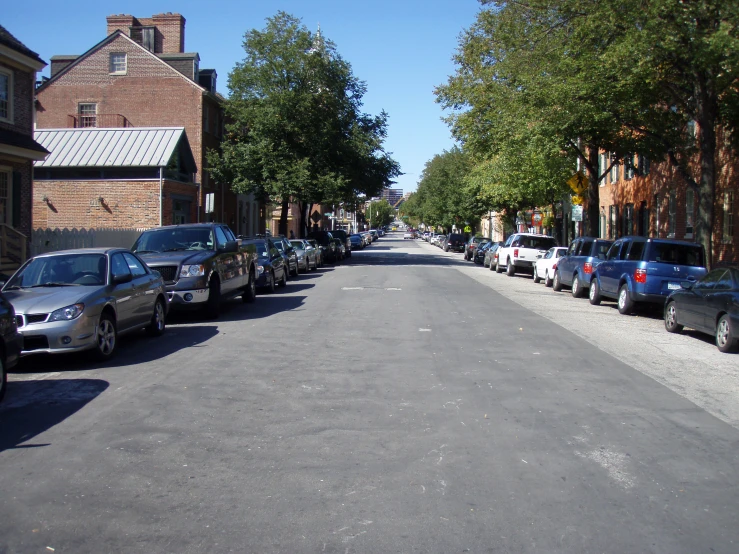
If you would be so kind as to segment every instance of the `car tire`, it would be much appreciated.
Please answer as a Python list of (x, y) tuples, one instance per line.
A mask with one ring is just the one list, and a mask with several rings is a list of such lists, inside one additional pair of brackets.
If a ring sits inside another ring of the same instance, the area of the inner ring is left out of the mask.
[(447, 247), (445, 247), (444, 250), (444, 252), (449, 252), (449, 248)]
[(220, 313), (221, 294), (220, 285), (220, 280), (216, 277), (212, 277), (209, 283), (209, 293), (205, 308), (206, 317), (213, 319), (218, 317)]
[(680, 333), (683, 329), (683, 325), (679, 324), (677, 316), (678, 316), (677, 310), (674, 301), (670, 301), (665, 308), (664, 321), (666, 331), (672, 333)]
[(560, 271), (555, 271), (552, 288), (555, 292), (559, 292), (562, 291), (563, 286), (560, 279), (559, 272)]
[(634, 304), (630, 296), (628, 286), (627, 284), (623, 284), (619, 290), (617, 302), (618, 310), (622, 315), (628, 315), (633, 312)]
[(503, 269), (500, 265), (499, 261), (498, 260), (495, 264), (495, 272), (499, 274), (500, 273), (502, 273)]
[(590, 286), (589, 293), (589, 300), (591, 305), (600, 305), (602, 298), (600, 292), (598, 281), (597, 279), (592, 279)]
[(276, 285), (274, 271), (270, 271), (269, 278), (266, 288), (268, 293), (274, 293), (276, 289), (275, 287)]
[(507, 262), (506, 269), (506, 275), (509, 276), (514, 276), (515, 274), (515, 265), (511, 263), (510, 257)]
[(716, 329), (716, 345), (720, 352), (727, 353), (736, 352), (739, 348), (739, 341), (734, 335), (729, 314), (723, 314), (719, 320)]
[(583, 296), (584, 288), (581, 284), (578, 274), (575, 274), (573, 278), (571, 290), (572, 296), (575, 298), (580, 298)]
[(293, 276), (297, 277), (299, 274), (299, 264), (296, 262), (294, 273), (291, 272), (291, 276)]
[(0, 401), (2, 401), (5, 395), (7, 387), (7, 373), (5, 369), (5, 362), (0, 355)]
[(242, 295), (242, 301), (245, 303), (253, 303), (256, 298), (256, 280), (253, 271), (249, 271), (249, 281), (245, 290)]
[(533, 279), (534, 283), (538, 283), (542, 280), (541, 279), (538, 274), (538, 271), (536, 265), (534, 267), (533, 275)]
[(549, 270), (547, 270), (545, 276), (544, 282), (546, 287), (552, 287), (553, 283), (553, 279), (550, 277)]
[(103, 312), (100, 317), (96, 330), (96, 339), (95, 348), (93, 351), (93, 357), (99, 361), (104, 361), (110, 359), (114, 354), (117, 343), (117, 332), (115, 322), (112, 316), (108, 312)]
[(286, 272), (283, 272), (283, 276), (280, 282), (279, 281), (279, 285), (281, 288), (285, 288), (287, 285), (287, 277)]
[(161, 336), (165, 330), (166, 324), (165, 320), (166, 316), (165, 306), (161, 298), (158, 298), (155, 303), (153, 314), (150, 323), (146, 329), (148, 335), (155, 337)]

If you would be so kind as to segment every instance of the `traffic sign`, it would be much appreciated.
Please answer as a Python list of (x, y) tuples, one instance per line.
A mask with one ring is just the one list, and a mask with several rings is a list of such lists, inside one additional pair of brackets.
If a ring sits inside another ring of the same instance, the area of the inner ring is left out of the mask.
[(468, 225), (464, 227), (464, 232), (466, 233), (470, 233), (472, 230), (471, 226)]
[(582, 195), (588, 188), (588, 181), (586, 176), (581, 171), (577, 171), (567, 182), (568, 186), (578, 195)]

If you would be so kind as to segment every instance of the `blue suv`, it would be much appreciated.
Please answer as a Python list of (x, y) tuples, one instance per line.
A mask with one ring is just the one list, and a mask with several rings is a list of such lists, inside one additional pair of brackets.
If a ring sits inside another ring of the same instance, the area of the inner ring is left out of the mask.
[(589, 295), (590, 303), (597, 306), (603, 297), (617, 300), (619, 313), (624, 314), (631, 314), (636, 303), (644, 302), (663, 304), (667, 296), (674, 290), (679, 290), (681, 281), (694, 281), (706, 275), (704, 248), (700, 245), (682, 241), (629, 236), (615, 241), (606, 255), (605, 260), (600, 263), (592, 274)]
[(585, 291), (590, 285), (591, 277), (594, 270), (606, 257), (608, 251), (612, 245), (613, 241), (589, 237), (582, 237), (576, 239), (571, 243), (566, 255), (557, 260), (557, 267), (554, 277), (553, 290), (559, 292), (565, 286), (571, 287), (573, 297), (579, 298), (583, 296)]

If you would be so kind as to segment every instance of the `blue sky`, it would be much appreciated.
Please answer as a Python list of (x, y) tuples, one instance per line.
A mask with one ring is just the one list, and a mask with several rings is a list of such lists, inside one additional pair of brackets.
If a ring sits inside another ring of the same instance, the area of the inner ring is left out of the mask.
[(455, 71), (451, 58), (457, 46), (459, 33), (472, 24), (479, 9), (478, 0), (368, 0), (260, 1), (190, 0), (173, 2), (132, 0), (122, 1), (79, 1), (37, 0), (33, 2), (6, 2), (1, 23), (22, 42), (35, 51), (48, 63), (51, 55), (83, 53), (106, 35), (106, 16), (123, 13), (144, 17), (163, 12), (180, 12), (186, 19), (186, 50), (199, 52), (202, 68), (215, 68), (218, 74), (218, 91), (227, 95), (227, 77), (236, 62), (243, 59), (242, 39), (246, 30), (264, 27), (265, 19), (282, 10), (302, 19), (304, 24), (314, 31), (320, 22), (323, 35), (335, 42), (341, 55), (352, 64), (354, 74), (368, 85), (364, 108), (368, 113), (377, 114), (383, 109), (389, 113), (389, 132), (386, 147), (400, 164), (404, 174), (395, 186), (407, 192), (414, 191), (425, 163), (436, 154), (452, 147), (453, 142), (433, 93), (434, 86), (444, 82)]

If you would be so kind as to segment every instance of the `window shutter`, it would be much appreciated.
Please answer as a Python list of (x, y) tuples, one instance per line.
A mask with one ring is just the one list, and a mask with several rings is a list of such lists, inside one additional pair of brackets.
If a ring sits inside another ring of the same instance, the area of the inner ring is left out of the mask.
[(22, 177), (21, 173), (16, 171), (12, 176), (12, 216), (11, 223), (13, 227), (19, 227), (21, 222), (21, 203)]

